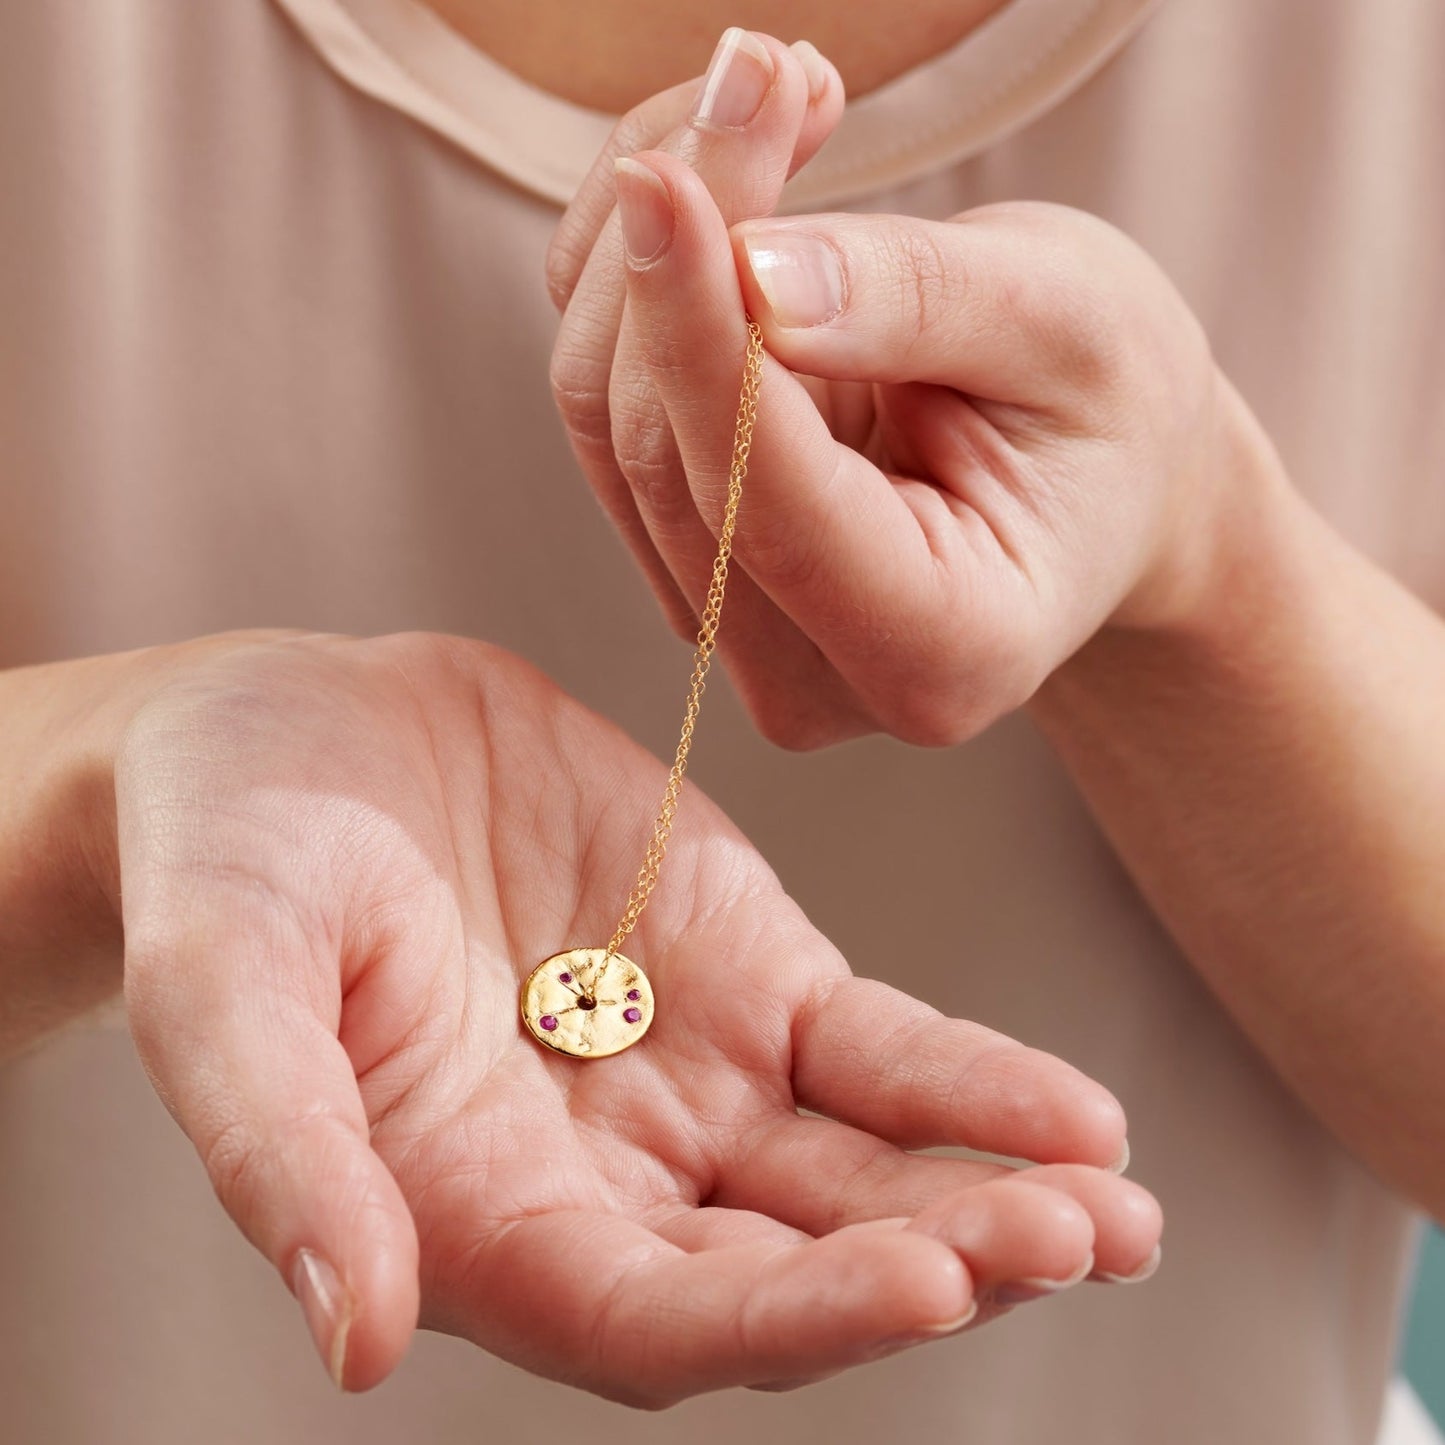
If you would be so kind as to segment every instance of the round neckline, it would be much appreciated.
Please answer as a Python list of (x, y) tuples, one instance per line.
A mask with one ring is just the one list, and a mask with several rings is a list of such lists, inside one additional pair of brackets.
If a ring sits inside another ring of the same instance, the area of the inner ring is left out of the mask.
[[(848, 105), (838, 128), (813, 160), (788, 182), (779, 211), (811, 210), (852, 201), (975, 155), (1055, 106), (1122, 47), (1161, 0), (1011, 0), (952, 47)], [(333, 69), (358, 89), (421, 122), (515, 184), (563, 207), (570, 201), (619, 117), (576, 104), (527, 82), (472, 45), (419, 0), (275, 0)]]

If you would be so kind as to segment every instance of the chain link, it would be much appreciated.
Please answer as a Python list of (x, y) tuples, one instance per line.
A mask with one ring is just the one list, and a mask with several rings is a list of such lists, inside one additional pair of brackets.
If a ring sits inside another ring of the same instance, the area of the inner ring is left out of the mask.
[(623, 914), (607, 947), (605, 962), (614, 956), (637, 923), (657, 882), (672, 826), (716, 640), (722, 610), (738, 510), (747, 469), (762, 374), (763, 354), (762, 332), (757, 322), (748, 318), (749, 339), (736, 422), (726, 504), (712, 576), (700, 624), (681, 735), (647, 852)]

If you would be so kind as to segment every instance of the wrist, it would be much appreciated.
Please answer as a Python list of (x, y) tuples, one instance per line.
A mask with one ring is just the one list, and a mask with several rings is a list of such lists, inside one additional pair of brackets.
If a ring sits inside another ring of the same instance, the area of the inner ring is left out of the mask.
[(0, 672), (0, 1056), (103, 1001), (119, 989), (123, 954), (114, 782), (116, 752), (131, 718), (154, 693), (205, 653), (251, 643), (268, 634), (234, 634), (128, 652), (58, 662)]
[(1324, 525), (1293, 487), (1264, 429), (1225, 378), (1217, 376), (1217, 419), (1205, 474), (1178, 526), (1178, 545), (1166, 548), (1156, 577), (1149, 582), (1149, 607), (1124, 609), (1054, 671), (1037, 694), (1032, 709), (1043, 716), (1065, 711), (1095, 690), (1115, 696), (1143, 687), (1174, 692), (1201, 685), (1217, 670), (1232, 673), (1270, 665), (1270, 657), (1289, 645), (1284, 636), (1301, 601), (1301, 589), (1315, 585), (1309, 559)]
[(1274, 573), (1305, 511), (1264, 428), (1223, 373), (1212, 365), (1199, 454), (1149, 570), (1109, 626), (1166, 638), (1196, 637), (1229, 626), (1241, 600)]

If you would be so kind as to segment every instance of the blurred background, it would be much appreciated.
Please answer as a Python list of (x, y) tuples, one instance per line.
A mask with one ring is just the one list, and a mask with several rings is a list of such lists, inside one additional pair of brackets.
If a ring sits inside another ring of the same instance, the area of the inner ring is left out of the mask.
[(1404, 1369), (1420, 1398), (1440, 1426), (1445, 1430), (1445, 1235), (1437, 1228), (1429, 1231), (1425, 1240), (1406, 1339)]

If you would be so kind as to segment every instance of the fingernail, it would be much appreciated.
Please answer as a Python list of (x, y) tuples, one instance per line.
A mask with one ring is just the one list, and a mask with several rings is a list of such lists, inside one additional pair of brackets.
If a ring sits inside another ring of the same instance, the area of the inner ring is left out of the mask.
[(964, 1313), (955, 1320), (932, 1326), (925, 1327), (916, 1333), (918, 1338), (940, 1337), (952, 1334), (962, 1329), (972, 1322), (980, 1309), (976, 1297), (970, 1303)]
[(827, 80), (827, 69), (821, 54), (813, 44), (806, 40), (799, 40), (792, 43), (790, 48), (798, 58), (808, 80), (810, 100), (817, 100), (826, 88)]
[(1145, 1281), (1157, 1272), (1162, 1259), (1162, 1246), (1157, 1244), (1146, 1260), (1133, 1274), (1120, 1275), (1098, 1270), (1093, 1277), (1097, 1279), (1114, 1284), (1132, 1284)]
[(744, 234), (744, 243), (751, 269), (779, 327), (802, 328), (818, 325), (838, 315), (844, 304), (844, 280), (838, 255), (830, 245), (814, 236), (801, 232), (775, 230)]
[(765, 46), (749, 32), (739, 27), (729, 27), (723, 34), (711, 60), (692, 117), (693, 122), (729, 129), (746, 124), (757, 112), (773, 78), (773, 62)]
[(337, 1388), (343, 1390), (347, 1341), (353, 1317), (353, 1305), (349, 1294), (342, 1285), (334, 1269), (323, 1257), (311, 1250), (304, 1248), (298, 1251), (292, 1271), (292, 1290), (302, 1306), (306, 1321), (319, 1354)]
[(674, 223), (674, 213), (671, 195), (664, 181), (649, 167), (631, 158), (621, 157), (614, 160), (615, 186), (624, 247), (629, 262), (636, 267), (647, 266), (660, 258), (670, 244)]
[(1025, 1303), (1062, 1292), (1083, 1280), (1093, 1271), (1094, 1261), (1091, 1251), (1082, 1267), (1069, 1278), (1061, 1280), (1052, 1280), (1040, 1278), (1025, 1278), (1000, 1285), (992, 1293), (992, 1301), (1000, 1305), (1009, 1306)]
[(881, 1342), (880, 1349), (889, 1350), (948, 1336), (958, 1332), (971, 1323), (978, 1313), (979, 1305), (976, 1297), (961, 1316), (954, 1320), (931, 1326), (922, 1326), (906, 1334), (889, 1338)]
[(1119, 1175), (1123, 1174), (1129, 1165), (1131, 1157), (1129, 1142), (1126, 1136), (1121, 1153), (1115, 1161), (1108, 1166), (1109, 1172)]

